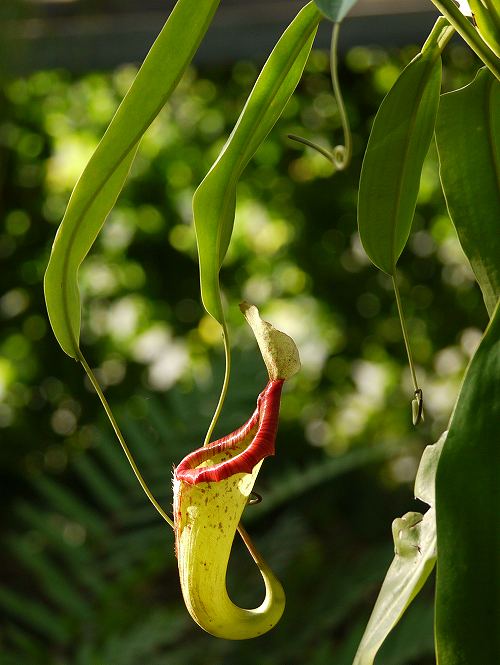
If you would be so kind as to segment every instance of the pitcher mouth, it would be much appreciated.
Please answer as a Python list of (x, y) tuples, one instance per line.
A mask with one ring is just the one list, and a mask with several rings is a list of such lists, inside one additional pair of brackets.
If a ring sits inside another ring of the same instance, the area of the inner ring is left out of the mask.
[(281, 393), (284, 380), (278, 379), (269, 381), (265, 388), (259, 395), (257, 401), (257, 407), (247, 422), (230, 434), (194, 451), (186, 456), (175, 469), (174, 476), (176, 480), (183, 481), (191, 485), (221, 481), (239, 473), (251, 473), (254, 467), (266, 457), (275, 455), (275, 442), (277, 431)]

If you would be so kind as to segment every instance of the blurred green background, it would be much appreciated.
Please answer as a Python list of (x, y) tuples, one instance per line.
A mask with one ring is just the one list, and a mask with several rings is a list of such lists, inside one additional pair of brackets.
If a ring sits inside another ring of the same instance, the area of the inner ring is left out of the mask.
[[(285, 389), (276, 458), (265, 463), (256, 488), (264, 499), (244, 515), (249, 531), (285, 586), (288, 609), (275, 631), (245, 644), (221, 641), (204, 634), (189, 618), (179, 593), (172, 535), (141, 493), (80, 367), (62, 353), (48, 326), (41, 284), (51, 244), (72, 188), (137, 70), (132, 66), (75, 76), (63, 70), (39, 71), (23, 78), (5, 78), (0, 95), (0, 489), (3, 512), (0, 561), (1, 665), (194, 665), (349, 664), (392, 556), (391, 520), (409, 510), (425, 509), (413, 500), (412, 483), (423, 446), (434, 442), (445, 428), (465, 366), (487, 321), (482, 299), (445, 210), (434, 147), (426, 160), (412, 236), (400, 262), (400, 284), (420, 382), (424, 388), (426, 421), (417, 431), (412, 428), (409, 403), (412, 391), (390, 279), (371, 266), (356, 235), (357, 181), (370, 126), (379, 103), (418, 46), (399, 49), (352, 47), (343, 58), (340, 75), (354, 136), (354, 160), (348, 172), (334, 175), (324, 157), (290, 143), (286, 133), (299, 133), (326, 145), (341, 139), (339, 116), (330, 89), (327, 53), (314, 51), (300, 86), (281, 120), (242, 176), (234, 235), (222, 276), (234, 350), (234, 369), (227, 403), (217, 431), (221, 436), (246, 420), (265, 381), (264, 368), (237, 306), (243, 298), (260, 305), (264, 316), (296, 338), (304, 369)], [(82, 342), (146, 477), (164, 506), (170, 506), (172, 465), (201, 443), (217, 400), (223, 368), (219, 331), (200, 306), (195, 240), (191, 219), (191, 195), (220, 150), (258, 73), (257, 64), (243, 60), (225, 68), (190, 69), (172, 99), (143, 140), (128, 183), (80, 274), (84, 302)], [(389, 640), (379, 660), (386, 665), (433, 664), (432, 587), (429, 583)], [(257, 572), (238, 542), (227, 579), (231, 597), (241, 604), (257, 603), (264, 593)], [(456, 42), (445, 51), (444, 90), (470, 81), (478, 65), (466, 49)]]

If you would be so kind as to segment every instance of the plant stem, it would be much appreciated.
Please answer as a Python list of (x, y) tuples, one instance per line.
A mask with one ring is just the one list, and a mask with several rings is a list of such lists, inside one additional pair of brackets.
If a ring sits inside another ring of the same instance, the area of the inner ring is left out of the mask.
[(343, 131), (344, 145), (336, 145), (331, 152), (327, 149), (312, 141), (294, 134), (288, 134), (288, 138), (305, 145), (315, 150), (322, 155), (332, 163), (336, 170), (344, 170), (349, 166), (352, 155), (352, 137), (348, 118), (343, 99), (338, 77), (338, 56), (337, 52), (340, 23), (337, 22), (333, 24), (330, 53), (330, 67), (332, 86), (334, 95), (338, 108)]
[(224, 346), (225, 358), (225, 371), (223, 383), (218, 403), (204, 440), (204, 446), (208, 445), (221, 412), (227, 393), (229, 383), (231, 366), (231, 356), (229, 343), (227, 326), (225, 322), (222, 325), (222, 337)]
[(310, 140), (306, 138), (293, 134), (287, 134), (288, 138), (302, 144), (307, 146), (315, 150), (319, 153), (323, 155), (329, 161), (333, 163), (332, 155), (329, 150)]
[(330, 54), (330, 68), (333, 91), (338, 108), (343, 130), (344, 146), (335, 146), (333, 153), (333, 160), (336, 167), (340, 170), (345, 169), (350, 164), (352, 153), (352, 140), (349, 122), (338, 78), (338, 40), (340, 28), (340, 23), (336, 22), (333, 26), (332, 32)]
[(436, 7), (448, 20), (469, 46), (490, 70), (499, 81), (500, 79), (500, 60), (482, 39), (474, 27), (462, 13), (453, 0), (431, 0)]
[(415, 368), (412, 357), (408, 334), (404, 317), (400, 295), (395, 273), (392, 277), (392, 281), (396, 299), (397, 307), (403, 335), (405, 345), (409, 363), (415, 393), (419, 390)]
[(241, 522), (240, 522), (238, 526), (238, 531), (248, 551), (259, 568), (259, 569), (266, 565), (264, 561), (259, 553), (256, 549), (248, 533)]
[(149, 500), (164, 520), (174, 529), (174, 525), (172, 520), (162, 508), (154, 497), (148, 486), (143, 478), (125, 441), (120, 429), (95, 375), (92, 371), (80, 350), (78, 350), (78, 358), (81, 363), (99, 398), (121, 446), (134, 473), (138, 481)]

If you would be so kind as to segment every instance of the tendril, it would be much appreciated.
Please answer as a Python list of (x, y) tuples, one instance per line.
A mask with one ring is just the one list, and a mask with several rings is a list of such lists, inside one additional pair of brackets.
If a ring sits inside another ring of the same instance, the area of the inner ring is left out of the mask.
[(344, 144), (335, 146), (331, 151), (310, 140), (294, 134), (289, 134), (288, 138), (292, 140), (305, 145), (315, 150), (331, 162), (337, 171), (345, 170), (349, 166), (352, 155), (352, 137), (348, 118), (338, 78), (338, 40), (340, 28), (340, 22), (333, 23), (330, 52), (330, 69), (333, 92), (337, 105), (340, 117), (343, 132)]
[(120, 429), (98, 381), (80, 350), (78, 350), (78, 359), (81, 363), (100, 400), (120, 444), (135, 475), (144, 492), (154, 507), (163, 519), (174, 529), (174, 524), (172, 520), (158, 502), (155, 498), (141, 474), (137, 465), (127, 445)]
[(218, 403), (204, 440), (204, 446), (207, 446), (209, 443), (223, 407), (227, 393), (229, 383), (231, 368), (231, 356), (227, 326), (225, 322), (222, 325), (222, 335), (224, 347), (225, 359), (225, 371), (223, 383)]
[(396, 275), (392, 275), (392, 279), (396, 300), (397, 307), (404, 341), (408, 358), (409, 364), (414, 390), (414, 396), (412, 400), (412, 421), (414, 426), (415, 426), (424, 420), (423, 403), (423, 391), (418, 385), (417, 377), (410, 346), (409, 337), (403, 312), (401, 299), (397, 282)]

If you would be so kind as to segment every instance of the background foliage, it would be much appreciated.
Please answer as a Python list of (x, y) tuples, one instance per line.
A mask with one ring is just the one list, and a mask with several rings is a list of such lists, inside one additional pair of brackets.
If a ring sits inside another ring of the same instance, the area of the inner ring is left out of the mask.
[[(391, 556), (390, 521), (408, 510), (418, 510), (411, 488), (420, 453), (444, 430), (466, 364), (487, 321), (482, 298), (444, 208), (433, 146), (424, 168), (413, 235), (400, 260), (401, 290), (426, 403), (426, 422), (419, 430), (411, 429), (409, 403), (412, 391), (390, 280), (370, 265), (356, 234), (356, 199), (361, 159), (371, 122), (382, 98), (417, 48), (394, 52), (356, 47), (347, 53), (341, 76), (354, 135), (353, 167), (333, 177), (325, 158), (288, 144), (288, 131), (333, 144), (340, 124), (330, 89), (326, 54), (314, 51), (301, 84), (275, 129), (243, 175), (239, 191), (235, 230), (223, 275), (236, 354), (229, 398), (218, 431), (228, 431), (247, 418), (266, 375), (236, 304), (243, 298), (262, 306), (263, 314), (296, 338), (305, 369), (284, 394), (277, 458), (265, 465), (260, 482), (263, 504), (248, 509), (248, 527), (286, 587), (288, 603), (284, 618), (272, 633), (250, 643), (227, 643), (203, 634), (190, 620), (181, 602), (171, 535), (141, 495), (80, 368), (60, 351), (47, 325), (41, 283), (52, 239), (76, 180), (134, 75), (133, 67), (75, 78), (63, 71), (42, 72), (4, 84), (0, 109), (0, 322), (0, 427), (1, 495), (4, 511), (0, 604), (5, 620), (0, 633), (0, 663), (116, 664), (233, 663), (350, 663)], [(202, 440), (218, 394), (222, 369), (219, 332), (200, 306), (194, 233), (191, 223), (191, 197), (230, 132), (258, 71), (254, 63), (240, 62), (226, 71), (191, 71), (143, 141), (128, 184), (80, 274), (84, 298), (83, 343), (148, 480), (168, 507), (172, 465)], [(432, 593), (424, 591), (379, 656), (384, 665), (433, 663)], [(238, 544), (230, 572), (229, 590), (240, 603), (257, 602), (260, 588), (254, 568)], [(445, 53), (444, 88), (448, 90), (470, 81), (477, 66), (469, 52), (453, 44)]]

